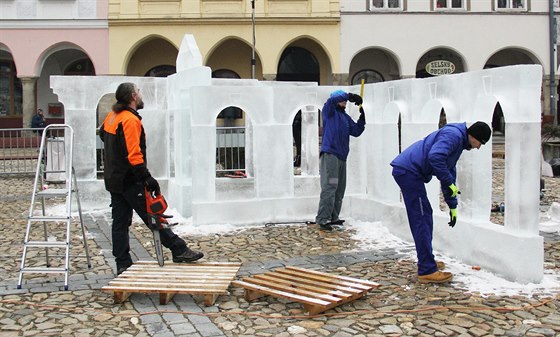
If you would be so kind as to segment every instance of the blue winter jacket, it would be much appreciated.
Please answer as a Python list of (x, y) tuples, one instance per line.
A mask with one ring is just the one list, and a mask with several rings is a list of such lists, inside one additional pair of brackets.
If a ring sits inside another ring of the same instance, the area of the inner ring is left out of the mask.
[(365, 114), (361, 114), (356, 124), (352, 119), (345, 111), (336, 104), (348, 100), (348, 94), (344, 92), (340, 91), (330, 97), (325, 103), (322, 110), (323, 129), (322, 140), (321, 153), (329, 153), (334, 155), (341, 160), (346, 161), (349, 151), (349, 135), (356, 137), (361, 135), (365, 128)]
[(469, 148), (466, 123), (450, 123), (411, 145), (400, 154), (391, 162), (391, 166), (404, 169), (422, 178), (426, 184), (435, 176), (441, 183), (442, 190), (446, 202), (450, 208), (457, 208), (457, 199), (451, 196), (451, 192), (447, 186), (455, 183), (456, 179), (456, 164), (463, 150)]

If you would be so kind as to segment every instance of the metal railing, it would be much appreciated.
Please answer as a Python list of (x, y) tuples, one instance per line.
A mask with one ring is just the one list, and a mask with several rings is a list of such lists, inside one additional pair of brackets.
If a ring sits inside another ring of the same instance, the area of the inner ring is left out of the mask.
[(104, 146), (102, 141), (100, 137), (99, 136), (99, 129), (97, 129), (96, 132), (96, 172), (98, 176), (98, 178), (102, 178), (102, 177), (104, 170)]
[[(0, 175), (25, 175), (34, 174), (37, 166), (37, 162), (39, 155), (39, 148), (43, 130), (35, 128), (14, 128), (12, 129), (0, 129)], [(217, 176), (223, 176), (234, 173), (238, 171), (245, 173), (245, 127), (216, 127), (216, 172)], [(98, 174), (102, 174), (104, 166), (103, 145), (97, 136), (96, 158), (96, 169)], [(55, 130), (51, 130), (48, 138), (55, 138), (59, 137)], [(45, 164), (48, 158), (41, 158)]]
[(234, 173), (238, 171), (245, 174), (245, 127), (216, 127), (216, 175), (219, 177)]
[(43, 130), (39, 128), (14, 128), (10, 129), (0, 129), (0, 175), (21, 174), (34, 174), (35, 172), (39, 155), (39, 148)]

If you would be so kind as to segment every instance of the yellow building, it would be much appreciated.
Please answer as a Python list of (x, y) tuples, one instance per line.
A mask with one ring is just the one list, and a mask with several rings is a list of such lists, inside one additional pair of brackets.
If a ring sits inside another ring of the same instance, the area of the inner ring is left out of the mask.
[[(204, 65), (209, 66), (213, 72), (213, 77), (244, 78), (255, 78), (261, 80), (313, 81), (322, 84), (346, 84), (348, 75), (341, 75), (339, 58), (340, 34), (340, 5), (338, 0), (169, 0), (110, 0), (108, 17), (109, 27), (109, 74), (122, 74), (132, 76), (165, 76), (175, 72), (175, 64), (179, 46), (185, 34), (192, 34), (195, 38), (202, 55)], [(253, 26), (255, 34), (255, 68), (251, 66), (253, 51)]]

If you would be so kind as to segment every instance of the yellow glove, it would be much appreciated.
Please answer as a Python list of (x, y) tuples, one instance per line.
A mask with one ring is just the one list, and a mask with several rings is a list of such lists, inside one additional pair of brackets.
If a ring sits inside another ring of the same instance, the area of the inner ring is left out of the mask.
[(450, 219), (449, 226), (453, 228), (455, 226), (457, 219), (457, 209), (455, 208), (451, 209), (450, 210)]
[(449, 185), (449, 189), (451, 190), (451, 197), (456, 197), (459, 193), (460, 195), (460, 192), (455, 184), (451, 183), (453, 184)]

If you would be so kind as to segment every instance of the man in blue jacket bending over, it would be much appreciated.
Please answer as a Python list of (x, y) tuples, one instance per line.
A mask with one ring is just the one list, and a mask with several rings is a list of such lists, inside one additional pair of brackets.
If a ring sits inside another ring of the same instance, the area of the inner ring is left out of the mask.
[(442, 272), (437, 269), (444, 269), (444, 264), (440, 262), (436, 263), (432, 250), (432, 241), (433, 227), (432, 208), (427, 197), (425, 185), (435, 176), (440, 182), (445, 201), (450, 209), (450, 226), (454, 227), (457, 220), (457, 196), (460, 192), (455, 184), (456, 180), (456, 164), (463, 150), (478, 149), (490, 139), (491, 129), (486, 123), (479, 121), (467, 128), (465, 123), (458, 123), (448, 124), (407, 148), (390, 163), (393, 168), (392, 175), (401, 189), (407, 212), (409, 224), (415, 243), (418, 261), (418, 279), (420, 283), (444, 283), (452, 280), (453, 276), (451, 272)]
[[(341, 224), (339, 217), (346, 186), (346, 162), (349, 151), (349, 136), (359, 137), (365, 129), (365, 117), (363, 108), (361, 107), (362, 99), (359, 95), (338, 90), (333, 92), (325, 103), (322, 110), (323, 131), (322, 144), (320, 151), (320, 178), (321, 190), (319, 207), (315, 222), (319, 225), (321, 230), (332, 231), (332, 224)], [(360, 117), (356, 123), (345, 111), (347, 100), (360, 106)]]

